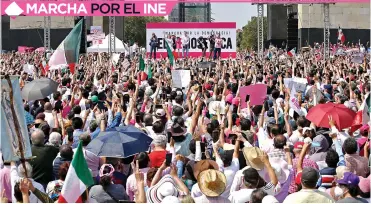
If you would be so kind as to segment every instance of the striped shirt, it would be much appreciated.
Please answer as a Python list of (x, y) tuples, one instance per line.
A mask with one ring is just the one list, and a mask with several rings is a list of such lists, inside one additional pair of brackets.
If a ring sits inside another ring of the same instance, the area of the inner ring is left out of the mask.
[[(303, 161), (302, 167), (304, 168), (307, 167), (311, 167), (317, 170), (319, 169), (317, 163), (313, 161), (308, 158), (308, 155), (306, 155)], [(293, 193), (297, 192), (297, 185), (295, 183), (295, 179), (293, 179), (290, 186), (289, 191), (289, 193)], [(298, 158), (294, 158), (296, 159), (293, 159), (293, 163), (294, 175), (297, 175), (297, 170), (296, 165), (297, 167)]]
[(323, 187), (327, 189), (332, 187), (332, 184), (335, 179), (336, 172), (336, 168), (326, 167), (321, 170), (320, 169), (321, 179), (321, 187)]

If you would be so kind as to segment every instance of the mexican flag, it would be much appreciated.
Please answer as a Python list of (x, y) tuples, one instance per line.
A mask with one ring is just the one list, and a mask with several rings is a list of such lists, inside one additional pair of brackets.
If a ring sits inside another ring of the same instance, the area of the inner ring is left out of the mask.
[(73, 158), (70, 166), (60, 195), (58, 199), (58, 203), (77, 203), (82, 202), (81, 195), (86, 191), (89, 186), (94, 185), (94, 182), (92, 176), (89, 172), (88, 166), (83, 154), (82, 143), (80, 142), (76, 151)]
[(138, 80), (141, 80), (138, 82), (140, 86), (140, 81), (142, 81), (146, 80), (147, 76), (146, 72), (145, 71), (145, 63), (143, 58), (142, 55), (140, 55), (139, 60), (139, 67)]
[(371, 99), (370, 94), (368, 94), (363, 102), (354, 119), (353, 120), (351, 128), (352, 133), (353, 132), (369, 122), (370, 121), (371, 103)]
[(343, 33), (341, 28), (340, 27), (339, 25), (338, 31), (337, 35), (338, 33), (338, 41), (340, 41), (342, 43), (346, 42), (345, 41), (345, 35)]
[(145, 63), (143, 58), (141, 54), (139, 57), (139, 69), (140, 71), (144, 71), (145, 67)]
[(44, 61), (43, 60), (40, 64), (41, 71), (43, 76), (46, 76), (48, 71), (49, 71), (49, 65)]
[(296, 52), (296, 48), (294, 48), (287, 53), (290, 57), (291, 57), (295, 56)]
[(177, 58), (177, 54), (172, 48), (172, 46), (171, 48), (166, 40), (165, 39), (165, 44), (169, 60), (170, 60), (171, 67), (174, 67), (176, 58)]
[(74, 73), (75, 65), (77, 62), (78, 64), (81, 38), (83, 20), (80, 20), (78, 23), (71, 31), (58, 47), (52, 55), (49, 61), (49, 67), (56, 66), (64, 65), (68, 65), (72, 74)]
[(152, 68), (153, 67), (149, 66), (148, 65), (147, 70), (148, 79), (152, 78), (153, 74), (152, 73)]

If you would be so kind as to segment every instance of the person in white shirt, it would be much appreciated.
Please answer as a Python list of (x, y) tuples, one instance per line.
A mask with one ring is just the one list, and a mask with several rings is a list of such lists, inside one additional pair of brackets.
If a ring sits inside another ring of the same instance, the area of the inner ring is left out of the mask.
[[(259, 172), (255, 168), (247, 167), (243, 172), (243, 179), (234, 178), (233, 185), (230, 193), (229, 200), (233, 203), (243, 203), (250, 202), (251, 198), (251, 193), (256, 189), (261, 189), (265, 191), (269, 195), (274, 195), (275, 188), (278, 183), (277, 177), (269, 161), (267, 153), (262, 153), (260, 159), (260, 165), (263, 165), (270, 178), (270, 182), (267, 182), (261, 177)], [(240, 187), (236, 185), (236, 179), (241, 181), (242, 179), (246, 188), (240, 189)]]
[[(11, 176), (12, 196), (12, 202), (15, 203), (16, 203), (17, 200), (16, 199), (14, 196), (14, 187), (18, 181), (19, 183), (22, 178), (27, 178), (31, 181), (33, 186), (42, 192), (45, 193), (44, 187), (39, 183), (30, 178), (32, 175), (32, 166), (27, 162), (25, 162), (25, 166), (26, 168), (23, 167), (23, 165), (16, 166), (15, 162), (11, 162)], [(30, 203), (42, 203), (42, 201), (40, 201), (31, 191), (29, 198)]]
[(134, 42), (134, 43), (131, 47), (131, 51), (134, 56), (137, 52), (139, 47), (138, 46), (138, 42)]
[(44, 108), (45, 120), (51, 128), (54, 128), (55, 126), (55, 121), (52, 111), (52, 107), (51, 103), (47, 102), (46, 104), (45, 102)]
[(189, 42), (190, 40), (187, 32), (184, 32), (184, 36), (182, 36), (182, 56), (183, 58), (187, 58), (189, 55)]
[(234, 150), (231, 162), (229, 158), (227, 158), (227, 154), (225, 151), (221, 158), (218, 152), (216, 145), (213, 146), (214, 152), (215, 158), (216, 156), (216, 161), (218, 165), (221, 172), (223, 172), (226, 177), (226, 182), (227, 180), (225, 191), (220, 195), (223, 197), (228, 197), (230, 193), (230, 189), (234, 178), (236, 173), (239, 169), (240, 168), (239, 159), (239, 155), (240, 141), (237, 140), (234, 146)]

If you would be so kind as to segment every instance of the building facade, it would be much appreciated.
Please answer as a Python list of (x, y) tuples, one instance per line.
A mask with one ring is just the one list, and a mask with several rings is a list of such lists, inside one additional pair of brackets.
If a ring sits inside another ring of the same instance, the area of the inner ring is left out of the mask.
[[(329, 4), (330, 10), (329, 9), (330, 21), (330, 43), (337, 43), (337, 33), (340, 26), (346, 38), (346, 43), (355, 44), (359, 42), (366, 45), (370, 38), (370, 3), (353, 3), (347, 4), (345, 3)], [(324, 40), (324, 21), (323, 4), (301, 4), (299, 5), (292, 5), (292, 11), (290, 12), (296, 13), (296, 17), (298, 20), (298, 48), (313, 44), (317, 42), (321, 44)], [(268, 5), (268, 10), (267, 14), (268, 20), (268, 41), (277, 46), (281, 46), (282, 42), (287, 41), (288, 19), (288, 10), (286, 5)]]
[[(181, 13), (183, 12), (184, 18), (184, 22), (209, 22), (211, 18), (210, 3), (186, 3), (182, 4), (178, 4), (174, 7), (172, 11), (168, 17), (168, 21), (171, 22), (182, 22), (182, 20), (180, 17)], [(184, 10), (182, 11), (182, 6), (185, 6)]]
[[(352, 44), (363, 43), (365, 46), (370, 39), (370, 3), (353, 3), (349, 4), (344, 3), (330, 4), (330, 43), (337, 43), (337, 33), (340, 26), (346, 38), (346, 43)], [(324, 33), (323, 29), (324, 25), (324, 19), (323, 6), (319, 4), (315, 4), (311, 5), (298, 5), (298, 15), (299, 43), (303, 46), (308, 44), (312, 45), (316, 42), (322, 43), (324, 38)]]

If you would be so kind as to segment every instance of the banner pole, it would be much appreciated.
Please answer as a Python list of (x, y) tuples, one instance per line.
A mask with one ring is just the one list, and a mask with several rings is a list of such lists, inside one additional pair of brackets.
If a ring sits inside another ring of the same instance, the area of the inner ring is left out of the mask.
[(9, 86), (10, 94), (9, 92), (10, 102), (10, 106), (13, 117), (14, 127), (15, 125), (15, 130), (17, 135), (18, 141), (19, 150), (21, 159), (20, 158), (23, 167), (25, 171), (25, 175), (27, 179), (28, 178), (27, 171), (25, 163), (24, 153), (23, 144), (23, 138), (20, 131), (21, 129), (16, 112), (15, 113), (14, 102), (13, 89), (9, 74), (4, 76), (6, 77), (4, 77), (7, 81)]

